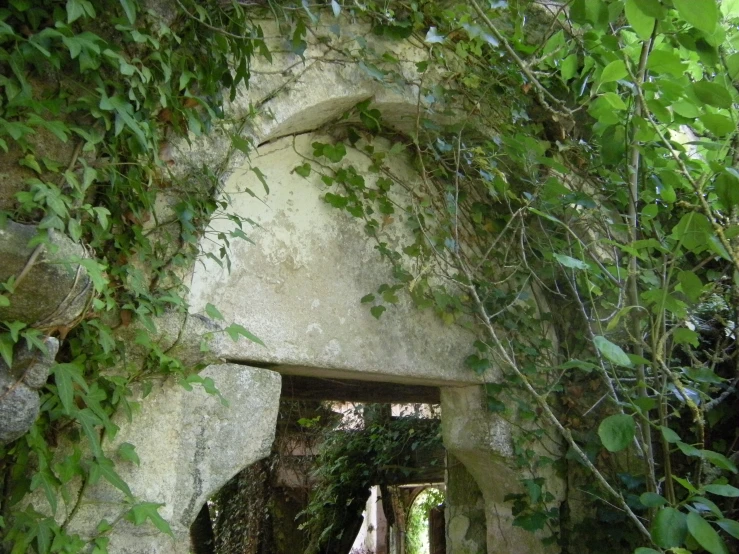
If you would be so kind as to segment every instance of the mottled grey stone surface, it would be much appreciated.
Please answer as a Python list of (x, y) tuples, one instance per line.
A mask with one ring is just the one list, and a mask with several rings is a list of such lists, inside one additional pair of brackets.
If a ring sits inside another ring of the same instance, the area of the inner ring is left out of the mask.
[(49, 375), (50, 367), (55, 363), (54, 359), (59, 348), (59, 342), (53, 338), (48, 338), (44, 341), (47, 349), (46, 353), (36, 349), (29, 349), (26, 345), (17, 346), (11, 368), (0, 357), (0, 442), (4, 443), (12, 441), (23, 435), (33, 424), (39, 413), (39, 396), (36, 391), (44, 385)]
[(21, 321), (33, 327), (47, 329), (68, 325), (82, 314), (93, 293), (92, 283), (85, 269), (79, 263), (80, 259), (89, 257), (84, 248), (64, 235), (53, 230), (48, 230), (48, 239), (39, 245), (40, 249), (33, 260), (37, 245), (29, 246), (29, 242), (37, 236), (38, 230), (35, 225), (26, 225), (8, 221), (5, 227), (0, 229), (0, 283), (12, 278), (18, 278), (28, 265), (27, 273), (9, 297), (10, 306), (0, 308), (0, 320), (11, 321)]
[[(476, 386), (464, 387), (445, 387), (441, 389), (442, 411), (442, 434), (444, 446), (453, 457), (461, 462), (477, 484), (484, 500), (487, 554), (503, 552), (510, 554), (550, 554), (556, 551), (556, 547), (543, 545), (539, 534), (530, 532), (513, 525), (512, 503), (505, 501), (505, 495), (525, 492), (519, 480), (527, 476), (515, 464), (513, 445), (513, 435), (515, 428), (497, 414), (489, 412), (486, 408), (483, 388)], [(477, 506), (468, 506), (469, 514), (465, 514), (464, 505), (449, 508), (448, 513), (455, 516), (448, 524), (448, 541), (457, 541), (451, 552), (467, 553), (476, 541), (470, 541), (470, 530), (477, 513)], [(558, 506), (564, 495), (564, 481), (551, 470), (549, 474), (544, 469), (540, 475), (545, 477), (548, 489), (555, 497), (551, 506)], [(560, 445), (550, 444), (548, 454), (556, 452)], [(450, 483), (450, 487), (454, 490), (454, 484)]]
[[(164, 504), (158, 511), (172, 528), (174, 539), (160, 532), (148, 522), (138, 527), (125, 520), (119, 520), (110, 535), (109, 554), (187, 554), (189, 550), (189, 529), (203, 503), (239, 471), (269, 454), (274, 437), (281, 385), (280, 374), (267, 370), (232, 364), (208, 366), (200, 375), (213, 380), (227, 405), (216, 395), (207, 394), (199, 385), (189, 392), (173, 380), (158, 384), (142, 403), (142, 408), (130, 424), (122, 417), (116, 422), (122, 427), (114, 440), (104, 445), (107, 455), (117, 461), (116, 470), (127, 483), (137, 500)], [(116, 521), (124, 509), (122, 493), (103, 480), (86, 489), (78, 511), (71, 520), (70, 531), (91, 537), (101, 519)], [(123, 442), (133, 444), (140, 459), (140, 466), (122, 460), (116, 453)], [(72, 506), (65, 506), (60, 512), (68, 511)]]

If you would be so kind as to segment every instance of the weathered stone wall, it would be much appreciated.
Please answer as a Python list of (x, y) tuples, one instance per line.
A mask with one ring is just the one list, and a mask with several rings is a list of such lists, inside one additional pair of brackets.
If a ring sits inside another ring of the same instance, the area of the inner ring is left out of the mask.
[[(67, 522), (69, 531), (85, 537), (94, 536), (96, 527), (102, 518), (115, 525), (110, 535), (109, 553), (187, 554), (189, 550), (189, 528), (204, 502), (240, 470), (269, 454), (274, 436), (280, 393), (280, 376), (272, 371), (231, 364), (210, 366), (200, 374), (213, 380), (224, 398), (198, 390), (188, 391), (172, 380), (157, 385), (143, 401), (141, 410), (130, 423), (123, 418), (117, 420), (120, 430), (113, 440), (104, 440), (103, 447), (107, 456), (119, 461), (115, 468), (139, 501), (163, 504), (159, 512), (172, 528), (173, 538), (162, 533), (149, 523), (138, 526), (120, 518), (128, 508), (123, 493), (102, 480), (80, 492), (77, 480), (72, 482), (69, 491), (71, 501), (60, 506), (56, 519)], [(123, 461), (117, 452), (125, 442), (134, 445), (140, 461), (139, 465)], [(42, 507), (46, 500), (38, 499), (38, 505)]]
[[(324, 187), (315, 173), (305, 180), (292, 170), (311, 156), (311, 143), (333, 132), (332, 123), (356, 103), (370, 98), (392, 130), (408, 131), (417, 109), (418, 90), (412, 81), (414, 62), (423, 58), (423, 50), (395, 42), (384, 44), (361, 26), (352, 26), (345, 35), (360, 34), (381, 52), (385, 48), (400, 58), (399, 72), (408, 71), (407, 85), (384, 86), (350, 60), (342, 60), (329, 44), (313, 40), (305, 54), (305, 62), (290, 54), (276, 54), (274, 64), (254, 67), (252, 84), (229, 108), (229, 123), (208, 138), (194, 139), (191, 145), (172, 145), (174, 169), (184, 175), (190, 167), (205, 164), (231, 176), (221, 194), (230, 196), (232, 212), (257, 224), (248, 233), (253, 243), (234, 242), (229, 273), (207, 259), (193, 267), (190, 301), (193, 314), (203, 314), (208, 303), (216, 305), (228, 322), (238, 322), (263, 340), (265, 347), (252, 342), (214, 341), (212, 355), (228, 362), (265, 365), (286, 373), (442, 386), (444, 444), (465, 469), (456, 466), (449, 474), (450, 554), (468, 552), (542, 552), (536, 537), (512, 525), (510, 506), (502, 500), (507, 492), (519, 492), (516, 473), (510, 469), (512, 429), (485, 411), (479, 383), (498, 378), (495, 370), (479, 376), (462, 366), (475, 336), (459, 327), (447, 326), (403, 301), (375, 320), (359, 299), (390, 279), (389, 270), (361, 229), (363, 224), (323, 202)], [(229, 405), (202, 391), (188, 392), (172, 381), (157, 385), (132, 421), (117, 420), (121, 431), (103, 447), (112, 458), (122, 443), (133, 443), (141, 460), (140, 466), (123, 462), (116, 468), (138, 499), (163, 504), (160, 513), (172, 526), (174, 540), (157, 532), (151, 525), (135, 526), (120, 520), (111, 535), (110, 552), (178, 554), (188, 551), (188, 529), (205, 500), (244, 467), (267, 455), (274, 435), (281, 377), (276, 372), (230, 363), (209, 366), (201, 375), (212, 377)], [(81, 491), (69, 490), (80, 502), (65, 503), (58, 518), (68, 518), (69, 530), (90, 537), (101, 517), (116, 521), (126, 509), (122, 493), (101, 481)], [(200, 336), (177, 340), (183, 321), (166, 332), (168, 345), (197, 358)], [(417, 177), (410, 161), (399, 155), (391, 160), (390, 169), (411, 185)], [(232, 156), (231, 132), (260, 145), (250, 157)], [(359, 151), (348, 147), (346, 162), (366, 169), (368, 162)], [(265, 194), (253, 170), (256, 166), (263, 173), (272, 192)], [(407, 239), (401, 220), (393, 240)], [(246, 117), (253, 105), (259, 113), (255, 119)], [(211, 247), (207, 236), (201, 244), (206, 253)], [(214, 220), (214, 231), (228, 228)], [(480, 498), (468, 477), (476, 481)]]
[[(331, 137), (310, 133), (284, 138), (259, 148), (248, 164), (235, 169), (222, 194), (231, 196), (233, 212), (258, 224), (247, 232), (252, 243), (237, 240), (232, 246), (230, 271), (207, 259), (196, 267), (192, 281), (190, 302), (194, 311), (204, 311), (207, 302), (217, 306), (227, 321), (236, 321), (264, 340), (266, 348), (248, 341), (221, 341), (213, 352), (224, 359), (275, 364), (282, 371), (318, 376), (328, 375), (432, 385), (480, 383), (484, 379), (463, 367), (463, 360), (469, 353), (475, 336), (459, 327), (445, 325), (431, 313), (419, 311), (405, 300), (376, 320), (359, 300), (385, 282), (392, 283), (389, 264), (382, 260), (363, 230), (363, 222), (327, 204), (322, 198), (327, 189), (315, 171), (306, 180), (292, 171), (311, 155), (313, 141), (330, 142)], [(406, 157), (398, 156), (389, 163), (392, 172), (411, 184), (419, 180)], [(368, 157), (349, 146), (344, 163), (354, 165), (372, 185)], [(393, 226), (402, 230), (392, 238), (401, 244), (406, 214), (399, 213)], [(252, 168), (259, 168), (271, 188), (266, 195)], [(227, 231), (234, 223), (215, 222), (215, 231)], [(390, 149), (390, 144), (377, 140), (374, 147)], [(244, 192), (247, 187), (260, 196), (259, 201)]]
[[(518, 479), (529, 475), (514, 466), (513, 438), (514, 428), (496, 414), (488, 412), (484, 407), (484, 397), (481, 387), (442, 388), (442, 431), (444, 444), (450, 454), (462, 463), (477, 484), (482, 494), (486, 521), (486, 540), (488, 553), (505, 552), (511, 554), (520, 554), (556, 552), (556, 545), (546, 548), (540, 540), (544, 535), (529, 532), (513, 525), (512, 504), (504, 499), (507, 494), (516, 494), (524, 492)], [(450, 544), (455, 547), (468, 544), (464, 520), (451, 508), (448, 513), (453, 516), (447, 523)], [(555, 496), (550, 505), (557, 508), (564, 498), (564, 482), (551, 470), (546, 476), (548, 490)], [(548, 445), (550, 455), (558, 449), (558, 445)], [(463, 514), (468, 520), (470, 516)]]

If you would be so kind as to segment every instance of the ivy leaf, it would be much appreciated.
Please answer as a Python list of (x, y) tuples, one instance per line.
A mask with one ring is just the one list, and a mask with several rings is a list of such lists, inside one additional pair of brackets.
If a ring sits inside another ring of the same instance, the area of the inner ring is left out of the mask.
[(295, 167), (292, 172), (294, 172), (302, 177), (306, 178), (310, 175), (312, 168), (310, 164), (311, 163), (306, 162), (300, 166)]
[(266, 193), (268, 195), (270, 191), (267, 183), (265, 174), (257, 167), (252, 167), (250, 171), (254, 172), (257, 177), (263, 186)]
[(134, 505), (127, 513), (125, 517), (135, 525), (141, 525), (148, 519), (154, 526), (162, 532), (174, 537), (173, 533), (169, 524), (161, 516), (157, 510), (165, 504), (149, 502), (141, 502)]
[(101, 424), (101, 422), (97, 416), (88, 408), (77, 411), (74, 415), (75, 419), (79, 422), (90, 444), (92, 451), (95, 456), (102, 457), (103, 455), (96, 426)]
[(464, 362), (466, 366), (474, 371), (477, 375), (481, 375), (488, 369), (492, 366), (492, 365), (489, 359), (481, 357), (475, 354), (474, 354), (467, 357)]
[(101, 476), (112, 485), (121, 491), (129, 498), (133, 498), (133, 495), (128, 485), (115, 470), (113, 462), (109, 459), (103, 456), (97, 456), (96, 460), (90, 465), (90, 481), (94, 484)]
[(326, 193), (324, 196), (324, 201), (336, 208), (341, 209), (346, 207), (349, 203), (349, 199), (343, 196), (331, 193)]
[(605, 419), (600, 425), (598, 430), (598, 434), (604, 447), (611, 452), (617, 452), (622, 450), (630, 445), (635, 435), (635, 423), (632, 416), (625, 414), (615, 414)]
[(602, 336), (595, 336), (593, 341), (595, 346), (606, 359), (617, 365), (625, 367), (630, 367), (633, 365), (627, 354), (623, 350), (621, 347), (613, 343), (604, 337)]
[(140, 460), (135, 450), (135, 446), (127, 442), (123, 442), (118, 448), (118, 454), (122, 459), (133, 463), (140, 467)]
[(698, 513), (692, 512), (687, 515), (687, 526), (690, 533), (696, 541), (706, 550), (712, 554), (729, 554), (724, 542), (713, 527)]
[(209, 303), (206, 306), (206, 314), (213, 319), (218, 320), (224, 320), (223, 316), (217, 308), (213, 304)]
[(681, 18), (696, 28), (710, 35), (715, 31), (719, 18), (719, 10), (715, 0), (673, 0), (673, 3)]
[(382, 313), (386, 311), (386, 307), (381, 305), (377, 306), (375, 306), (370, 309), (370, 312), (372, 316), (379, 320), (380, 316), (381, 317)]
[(83, 266), (91, 280), (95, 289), (98, 293), (102, 293), (108, 285), (108, 280), (104, 272), (104, 268), (97, 260), (88, 258), (83, 258), (81, 259), (71, 260)]
[(87, 385), (82, 374), (82, 367), (75, 363), (64, 363), (55, 365), (52, 370), (54, 376), (58, 394), (65, 413), (70, 416), (75, 408), (74, 403), (74, 391), (73, 382), (77, 383), (83, 390), (88, 391)]
[(234, 342), (238, 342), (239, 336), (244, 336), (249, 340), (258, 344), (262, 346), (265, 346), (264, 342), (255, 335), (242, 326), (233, 322), (230, 326), (225, 329), (225, 330), (229, 335)]
[(13, 354), (13, 350), (15, 343), (9, 333), (2, 333), (0, 336), (0, 355), (8, 367), (12, 367)]
[(235, 134), (231, 134), (230, 137), (232, 144), (235, 148), (248, 156), (251, 151), (251, 143), (246, 139), (240, 136)]
[(658, 546), (665, 549), (677, 547), (682, 545), (687, 535), (686, 515), (671, 507), (665, 507), (658, 511), (652, 523), (651, 533), (654, 543)]

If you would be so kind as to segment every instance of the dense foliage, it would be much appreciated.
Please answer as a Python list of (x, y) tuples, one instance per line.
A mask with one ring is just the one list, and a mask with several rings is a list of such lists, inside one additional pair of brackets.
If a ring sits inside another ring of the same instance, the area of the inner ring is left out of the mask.
[[(482, 374), (493, 368), (503, 376), (488, 385), (488, 407), (520, 429), (516, 446), (524, 493), (511, 498), (518, 524), (578, 551), (576, 528), (568, 529), (543, 476), (564, 464), (550, 445), (563, 441), (567, 460), (583, 468), (582, 487), (595, 497), (590, 516), (609, 525), (595, 528), (614, 550), (727, 553), (737, 540), (737, 410), (739, 291), (739, 192), (736, 79), (739, 75), (739, 1), (728, 0), (580, 0), (544, 7), (522, 2), (483, 4), (467, 2), (364, 3), (270, 7), (284, 25), (287, 48), (302, 55), (307, 31), (323, 18), (363, 18), (386, 40), (407, 40), (428, 53), (411, 78), (399, 69), (402, 60), (359, 41), (342, 53), (380, 83), (417, 85), (419, 108), (414, 130), (400, 138), (369, 103), (359, 105), (343, 140), (366, 152), (374, 180), (344, 162), (345, 143), (314, 144), (314, 157), (295, 170), (300, 175), (321, 172), (329, 204), (361, 220), (397, 278), (363, 298), (378, 319), (406, 291), (420, 308), (434, 310), (444, 321), (480, 332), (467, 366)], [(93, 248), (96, 260), (85, 263), (98, 291), (87, 317), (70, 333), (45, 394), (42, 417), (28, 435), (1, 450), (5, 483), (2, 525), (13, 552), (78, 552), (83, 544), (61, 525), (20, 501), (32, 490), (43, 490), (53, 510), (71, 481), (106, 479), (130, 497), (130, 492), (100, 448), (101, 437), (116, 433), (110, 416), (118, 410), (132, 411), (130, 387), (154, 374), (185, 374), (185, 368), (141, 334), (136, 338), (147, 353), (144, 365), (126, 368), (124, 343), (116, 340), (113, 327), (138, 323), (153, 333), (155, 317), (170, 309), (186, 310), (179, 270), (191, 263), (209, 220), (228, 203), (215, 200), (219, 172), (211, 168), (172, 183), (167, 166), (169, 137), (203, 133), (222, 118), (222, 94), (231, 94), (249, 78), (249, 57), (270, 54), (241, 3), (174, 1), (170, 15), (148, 14), (133, 0), (13, 0), (0, 11), (0, 147), (31, 172), (8, 217), (65, 232)], [(409, 151), (423, 180), (420, 189), (387, 172), (386, 158)], [(153, 505), (130, 498), (119, 517), (168, 529)], [(89, 444), (59, 464), (51, 447), (62, 433), (79, 433)], [(35, 335), (21, 324), (4, 322), (0, 352), (9, 362), (15, 342)], [(39, 136), (71, 145), (66, 159), (53, 159), (40, 153)], [(152, 221), (155, 200), (176, 192), (171, 221)], [(412, 230), (415, 241), (398, 245), (387, 237), (391, 226), (402, 223)], [(113, 521), (102, 523), (94, 548), (102, 553)], [(12, 302), (13, 282), (7, 282), (0, 302)], [(131, 447), (119, 453), (126, 464), (137, 460)]]
[[(391, 417), (390, 405), (367, 404), (345, 412), (339, 425), (324, 429), (317, 456), (314, 462), (316, 484), (307, 507), (301, 514), (306, 520), (301, 526), (308, 533), (309, 541), (305, 553), (345, 552), (352, 544), (362, 522), (362, 516), (372, 486), (396, 483), (401, 478), (419, 479), (429, 464), (443, 465), (443, 460), (433, 458), (433, 453), (441, 447), (438, 418), (425, 417), (421, 414), (403, 413), (402, 417)], [(390, 498), (383, 500), (389, 510)]]
[[(138, 463), (134, 446), (126, 443), (112, 461), (100, 445), (119, 429), (111, 419), (116, 412), (132, 417), (138, 405), (130, 397), (137, 382), (150, 391), (152, 376), (178, 375), (186, 388), (198, 383), (213, 391), (213, 385), (156, 345), (156, 318), (167, 312), (186, 312), (185, 288), (179, 279), (199, 254), (197, 245), (211, 219), (223, 212), (227, 204), (214, 198), (219, 184), (218, 168), (204, 167), (183, 179), (170, 176), (170, 143), (179, 137), (198, 136), (223, 120), (222, 101), (248, 79), (250, 58), (259, 49), (266, 54), (259, 27), (252, 26), (238, 4), (225, 12), (217, 2), (193, 4), (170, 13), (149, 12), (135, 0), (53, 0), (41, 1), (13, 0), (0, 9), (0, 146), (25, 182), (0, 218), (38, 224), (40, 243), (51, 228), (84, 242), (95, 257), (81, 261), (94, 282), (96, 294), (84, 318), (63, 329), (43, 330), (66, 339), (43, 395), (41, 416), (26, 437), (0, 448), (3, 477), (1, 528), (10, 552), (81, 552), (85, 543), (65, 530), (88, 484), (104, 478), (127, 496), (116, 521), (101, 521), (92, 549), (105, 553), (108, 532), (124, 517), (138, 524), (150, 521), (164, 532), (171, 532), (154, 504), (137, 500), (115, 470), (115, 463)], [(39, 332), (20, 322), (5, 321), (0, 328), (0, 355), (11, 366), (15, 344), (23, 339), (43, 348), (35, 338)], [(61, 523), (22, 501), (26, 494), (42, 490), (54, 515), (60, 498), (71, 508)], [(54, 448), (62, 436), (81, 436), (67, 458), (54, 458)], [(14, 279), (0, 285), (0, 307), (12, 301)], [(166, 220), (158, 219), (155, 204), (163, 200), (172, 204)], [(136, 329), (134, 340), (127, 343), (118, 332), (128, 327)], [(237, 326), (229, 329), (232, 336), (249, 333)], [(163, 3), (155, 6), (166, 11), (172, 7)]]
[[(739, 535), (736, 513), (738, 352), (736, 330), (739, 276), (736, 88), (738, 3), (578, 0), (566, 6), (543, 8), (518, 4), (488, 10), (472, 0), (466, 3), (375, 11), (376, 31), (387, 36), (416, 36), (424, 41), (430, 60), (418, 63), (419, 116), (410, 140), (385, 145), (373, 137), (383, 133), (378, 111), (365, 104), (356, 107), (361, 126), (347, 131), (348, 142), (365, 152), (377, 177), (370, 182), (354, 167), (343, 164), (345, 144), (314, 144), (315, 161), (295, 169), (304, 176), (316, 170), (329, 188), (325, 201), (363, 221), (380, 254), (393, 264), (397, 279), (363, 298), (377, 318), (406, 290), (421, 308), (432, 308), (446, 321), (482, 330), (468, 367), (483, 374), (491, 366), (502, 370), (504, 381), (488, 385), (489, 408), (519, 426), (518, 462), (532, 473), (521, 481), (526, 493), (512, 496), (517, 524), (532, 531), (547, 528), (567, 548), (589, 539), (559, 524), (562, 517), (542, 475), (561, 464), (546, 450), (552, 429), (565, 440), (567, 459), (580, 463), (587, 475), (581, 487), (594, 497), (591, 516), (605, 525), (587, 531), (597, 548), (638, 548), (641, 554), (661, 549), (726, 551)], [(421, 191), (391, 174), (384, 161), (410, 145), (424, 182)], [(404, 78), (392, 56), (365, 48), (359, 56), (375, 77), (391, 84)], [(396, 219), (415, 230), (415, 243), (395, 245), (385, 229)], [(436, 79), (425, 88), (425, 76), (438, 70), (446, 87)], [(457, 116), (450, 127), (439, 124), (449, 112)], [(506, 105), (489, 105), (493, 94)], [(508, 22), (494, 19), (507, 12)], [(392, 194), (405, 188), (409, 196)]]

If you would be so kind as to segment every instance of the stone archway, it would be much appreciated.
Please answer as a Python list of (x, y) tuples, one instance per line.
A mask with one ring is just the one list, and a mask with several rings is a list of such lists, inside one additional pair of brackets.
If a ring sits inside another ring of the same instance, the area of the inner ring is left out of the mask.
[[(226, 172), (230, 176), (222, 192), (231, 196), (231, 210), (257, 224), (249, 235), (253, 243), (237, 242), (232, 247), (230, 272), (207, 260), (193, 267), (190, 302), (192, 313), (204, 314), (208, 304), (216, 305), (227, 321), (234, 321), (259, 336), (266, 345), (217, 339), (211, 343), (212, 355), (229, 363), (209, 366), (203, 375), (211, 376), (230, 406), (221, 405), (218, 396), (183, 391), (175, 382), (162, 385), (144, 401), (142, 413), (130, 423), (120, 421), (121, 433), (106, 447), (113, 452), (124, 442), (135, 444), (142, 464), (120, 472), (138, 498), (164, 505), (160, 513), (172, 526), (174, 541), (150, 527), (135, 527), (124, 522), (113, 534), (109, 552), (187, 553), (189, 528), (206, 498), (246, 466), (269, 454), (279, 396), (280, 375), (342, 379), (440, 387), (445, 445), (474, 478), (482, 494), (487, 546), (476, 542), (478, 549), (538, 552), (543, 547), (514, 526), (502, 497), (519, 486), (505, 462), (512, 456), (510, 428), (484, 410), (479, 384), (497, 377), (493, 370), (478, 376), (464, 367), (463, 360), (470, 352), (473, 336), (463, 329), (447, 325), (403, 301), (377, 321), (358, 300), (391, 277), (364, 234), (360, 224), (322, 201), (323, 186), (317, 174), (303, 178), (293, 170), (311, 154), (312, 142), (325, 139), (331, 123), (358, 102), (371, 98), (393, 128), (403, 131), (416, 109), (417, 92), (410, 77), (404, 89), (384, 87), (354, 65), (315, 62), (298, 67), (288, 54), (276, 60), (275, 66), (289, 68), (276, 79), (255, 79), (252, 88), (231, 105), (231, 116), (239, 120), (253, 103), (262, 111), (243, 135), (259, 146), (249, 159), (234, 160)], [(223, 164), (232, 143), (228, 134), (243, 127), (236, 125), (223, 134), (180, 146), (175, 166), (185, 173), (189, 164)], [(76, 511), (70, 528), (89, 537), (91, 523), (110, 516), (98, 503), (121, 499), (118, 492), (103, 484), (88, 489), (81, 509)], [(391, 169), (411, 184), (417, 177), (410, 159), (398, 154), (391, 161)], [(366, 169), (368, 161), (358, 149), (347, 148), (347, 160)], [(306, 56), (326, 54), (327, 48), (316, 41)], [(409, 50), (405, 64), (412, 68), (422, 51)], [(265, 195), (255, 167), (269, 184), (270, 193)], [(463, 552), (457, 544), (449, 543), (448, 553)], [(480, 507), (458, 506), (455, 515)], [(217, 231), (228, 229), (218, 222), (212, 222)]]

